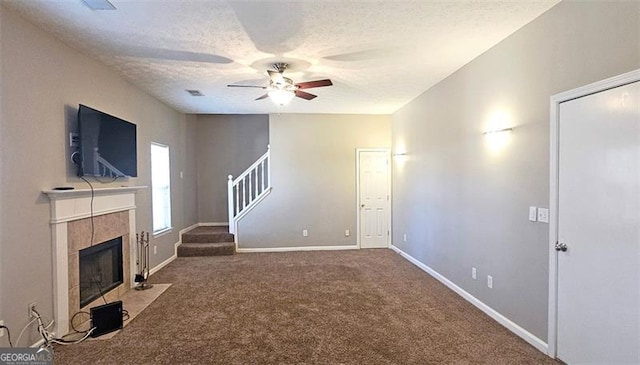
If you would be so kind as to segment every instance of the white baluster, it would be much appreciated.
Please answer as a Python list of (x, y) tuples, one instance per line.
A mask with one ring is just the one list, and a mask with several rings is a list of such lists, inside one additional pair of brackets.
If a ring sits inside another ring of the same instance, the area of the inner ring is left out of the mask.
[(232, 175), (228, 175), (228, 214), (229, 232), (233, 234), (234, 232), (234, 209), (233, 182), (233, 177)]
[(239, 185), (237, 182), (234, 186), (234, 190), (236, 209), (234, 217), (240, 214), (240, 206)]
[(253, 200), (253, 191), (252, 176), (253, 170), (250, 170), (248, 175), (249, 185), (248, 184), (249, 190), (249, 205)]
[(266, 161), (267, 159), (265, 158), (262, 162), (262, 191), (266, 190), (266, 170), (265, 172)]
[(246, 178), (246, 174), (245, 176), (242, 181), (243, 181), (242, 188), (243, 186), (243, 211), (245, 207), (246, 209), (247, 203), (247, 198), (246, 185), (247, 187)]

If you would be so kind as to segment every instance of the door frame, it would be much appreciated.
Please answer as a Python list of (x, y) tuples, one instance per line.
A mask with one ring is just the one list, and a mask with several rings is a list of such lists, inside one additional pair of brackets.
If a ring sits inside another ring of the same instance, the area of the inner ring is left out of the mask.
[(391, 148), (356, 148), (356, 204), (357, 226), (356, 230), (357, 238), (357, 248), (361, 250), (361, 232), (360, 223), (361, 219), (360, 198), (360, 152), (385, 152), (387, 157), (387, 181), (388, 189), (387, 194), (389, 198), (387, 200), (387, 228), (388, 232), (387, 239), (387, 248), (391, 248), (391, 198), (392, 200), (391, 191)]
[(548, 355), (556, 359), (557, 354), (557, 334), (558, 274), (558, 263), (555, 245), (558, 239), (558, 210), (559, 188), (559, 119), (560, 115), (559, 110), (561, 103), (636, 82), (640, 80), (640, 68), (626, 73), (551, 96), (550, 101), (550, 193), (549, 215), (549, 280), (548, 325)]

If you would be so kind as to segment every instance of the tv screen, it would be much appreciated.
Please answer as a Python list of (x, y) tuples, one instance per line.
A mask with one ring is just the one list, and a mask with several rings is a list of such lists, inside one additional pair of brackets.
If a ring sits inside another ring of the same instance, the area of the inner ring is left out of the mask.
[(137, 166), (136, 125), (121, 119), (80, 104), (78, 114), (79, 149), (78, 176), (89, 176), (113, 178), (122, 177), (137, 177)]

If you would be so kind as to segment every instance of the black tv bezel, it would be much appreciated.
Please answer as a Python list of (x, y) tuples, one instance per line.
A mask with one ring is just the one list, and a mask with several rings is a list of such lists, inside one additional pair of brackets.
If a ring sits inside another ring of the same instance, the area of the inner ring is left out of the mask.
[(116, 120), (120, 123), (124, 123), (132, 125), (134, 127), (135, 139), (135, 169), (134, 174), (130, 175), (118, 176), (118, 178), (125, 178), (138, 177), (137, 142), (137, 124), (131, 122), (89, 106), (83, 104), (79, 104), (77, 116), (77, 124), (78, 144), (75, 153), (75, 157), (72, 158), (74, 163), (77, 165), (77, 176), (80, 177), (90, 176), (95, 177), (101, 177), (97, 175), (86, 175), (83, 166), (83, 156), (82, 145), (83, 141), (82, 134), (82, 120), (80, 116), (83, 108), (106, 116)]

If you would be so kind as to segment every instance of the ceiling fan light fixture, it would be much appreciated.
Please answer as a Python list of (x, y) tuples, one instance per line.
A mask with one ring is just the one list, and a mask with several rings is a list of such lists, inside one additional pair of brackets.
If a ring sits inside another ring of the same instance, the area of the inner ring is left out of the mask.
[(271, 100), (276, 104), (280, 106), (286, 105), (295, 97), (295, 93), (293, 90), (279, 89), (274, 89), (267, 92)]

